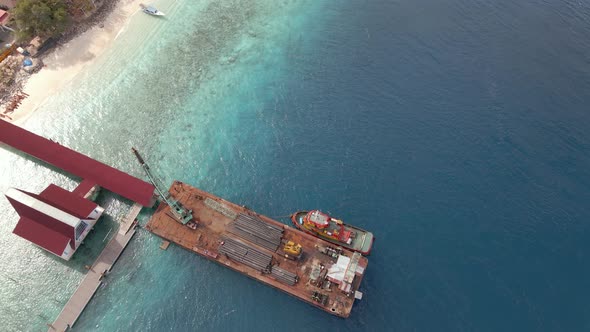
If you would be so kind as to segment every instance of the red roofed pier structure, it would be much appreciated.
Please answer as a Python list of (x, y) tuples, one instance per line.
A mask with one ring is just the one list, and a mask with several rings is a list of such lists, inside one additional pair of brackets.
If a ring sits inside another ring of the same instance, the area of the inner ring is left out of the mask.
[(5, 195), (20, 217), (13, 233), (62, 258), (69, 260), (103, 213), (104, 209), (88, 199), (100, 186), (133, 201), (139, 206), (153, 206), (155, 199), (153, 185), (86, 156), (82, 154), (0, 119), (0, 143), (3, 143), (81, 178), (81, 183), (71, 192), (52, 184), (38, 195), (14, 188), (9, 189)]
[(0, 120), (0, 141), (10, 146), (83, 179), (82, 185), (92, 187), (94, 184), (147, 207), (153, 205), (155, 201), (154, 191), (155, 189), (153, 185), (105, 164), (84, 155), (50, 140), (42, 137), (3, 120)]
[(8, 189), (6, 196), (10, 203), (15, 209), (20, 217), (13, 233), (62, 258), (69, 260), (101, 216), (105, 209), (93, 202), (52, 184), (38, 195), (14, 188)]
[(154, 205), (156, 198), (153, 185), (86, 156), (82, 154), (0, 119), (0, 145), (5, 144), (81, 178), (79, 185), (71, 192), (52, 184), (38, 195), (14, 188), (10, 188), (5, 195), (20, 217), (13, 233), (28, 240), (63, 259), (69, 260), (105, 210), (87, 198), (101, 187), (135, 202), (116, 233), (93, 264), (89, 266), (86, 275), (55, 321), (49, 325), (49, 331), (66, 331), (72, 327), (94, 294), (102, 283), (103, 276), (110, 270), (135, 233), (137, 224), (137, 218), (142, 206), (150, 207)]

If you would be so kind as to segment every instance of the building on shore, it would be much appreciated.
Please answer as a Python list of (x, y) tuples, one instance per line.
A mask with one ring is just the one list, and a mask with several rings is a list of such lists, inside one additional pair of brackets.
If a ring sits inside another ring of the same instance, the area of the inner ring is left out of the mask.
[(7, 11), (0, 9), (0, 25), (3, 26), (8, 23), (9, 19), (10, 19), (10, 15)]

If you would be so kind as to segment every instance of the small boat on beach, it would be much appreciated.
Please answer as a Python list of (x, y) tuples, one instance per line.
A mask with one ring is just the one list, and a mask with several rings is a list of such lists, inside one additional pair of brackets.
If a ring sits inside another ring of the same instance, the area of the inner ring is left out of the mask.
[(140, 6), (143, 12), (150, 15), (155, 16), (164, 16), (165, 14), (154, 7), (149, 5), (140, 4)]
[(365, 256), (369, 256), (374, 240), (374, 235), (370, 232), (351, 225), (346, 224), (341, 220), (332, 217), (318, 210), (310, 211), (299, 211), (291, 215), (291, 220), (296, 228), (307, 233), (337, 245), (360, 253)]

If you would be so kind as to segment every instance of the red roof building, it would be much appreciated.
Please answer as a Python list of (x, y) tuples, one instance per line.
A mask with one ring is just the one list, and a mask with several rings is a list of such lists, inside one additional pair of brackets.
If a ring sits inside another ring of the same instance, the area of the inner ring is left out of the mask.
[(3, 10), (0, 9), (0, 25), (5, 25), (8, 21), (10, 17), (10, 15), (7, 11)]
[(13, 233), (58, 256), (66, 260), (70, 259), (105, 210), (95, 203), (55, 185), (52, 184), (38, 195), (14, 188), (10, 188), (5, 195), (20, 217)]

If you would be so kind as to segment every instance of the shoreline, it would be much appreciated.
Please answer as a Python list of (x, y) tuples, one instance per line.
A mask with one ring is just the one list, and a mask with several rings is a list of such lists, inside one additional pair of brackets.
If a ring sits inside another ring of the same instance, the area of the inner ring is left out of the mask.
[[(85, 22), (81, 23), (61, 39), (56, 47), (41, 57), (44, 64), (43, 68), (37, 72), (24, 77), (20, 90), (28, 94), (27, 98), (22, 100), (22, 104), (10, 115), (12, 119), (7, 121), (20, 125), (33, 114), (44, 103), (46, 99), (60, 90), (87, 67), (95, 62), (97, 58), (107, 50), (117, 38), (120, 33), (124, 30), (135, 13), (139, 12), (139, 5), (142, 0), (114, 0), (106, 2)], [(102, 19), (100, 15), (107, 15)]]

